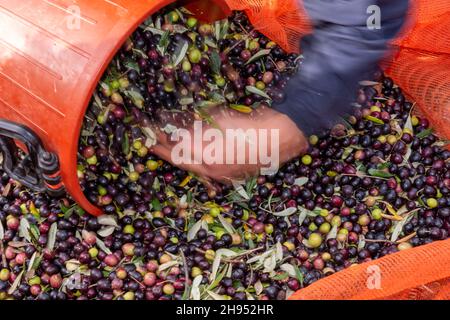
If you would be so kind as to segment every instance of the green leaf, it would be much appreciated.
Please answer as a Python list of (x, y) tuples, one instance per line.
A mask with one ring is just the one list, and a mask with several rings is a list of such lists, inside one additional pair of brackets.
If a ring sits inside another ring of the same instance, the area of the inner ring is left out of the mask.
[(432, 134), (435, 131), (431, 128), (427, 128), (429, 129), (426, 129), (417, 134), (416, 135), (417, 138), (422, 139)]
[(175, 67), (178, 66), (185, 57), (189, 47), (189, 43), (186, 41), (182, 41), (182, 44), (178, 44), (177, 49), (177, 53), (175, 54), (176, 58), (174, 59), (174, 63), (173, 63)]
[(282, 211), (278, 212), (274, 212), (273, 215), (275, 216), (282, 217), (286, 217), (291, 215), (297, 212), (297, 208), (293, 207), (289, 207)]
[(232, 225), (226, 221), (224, 217), (220, 214), (219, 213), (218, 218), (220, 222), (228, 233), (230, 234), (234, 234), (236, 231)]
[(141, 108), (142, 108), (142, 103), (144, 102), (144, 98), (141, 94), (140, 92), (133, 90), (126, 90), (125, 93), (128, 97), (132, 100), (136, 107)]
[(300, 177), (296, 179), (295, 180), (294, 184), (298, 186), (302, 186), (308, 182), (309, 178), (307, 177)]
[(160, 211), (162, 208), (162, 206), (160, 202), (157, 198), (154, 198), (151, 203), (152, 207), (152, 209), (156, 211)]
[(304, 278), (303, 274), (300, 270), (296, 264), (293, 264), (293, 266), (295, 270), (297, 280), (300, 282), (301, 287), (303, 287)]
[(226, 273), (227, 269), (227, 266), (224, 266), (222, 271), (217, 275), (213, 282), (209, 285), (208, 290), (212, 290), (218, 286), (221, 281), (224, 277)]
[(415, 215), (410, 214), (408, 217), (404, 217), (401, 221), (395, 221), (394, 224), (395, 226), (391, 235), (391, 236), (390, 240), (394, 242), (398, 240), (399, 237), (403, 230), (405, 224), (409, 222), (413, 217)]
[(369, 169), (368, 171), (369, 175), (376, 177), (385, 178), (389, 178), (393, 176), (391, 173), (385, 171), (374, 169)]
[(160, 55), (164, 55), (167, 48), (169, 44), (169, 39), (170, 33), (167, 29), (167, 31), (165, 31), (161, 37), (161, 38), (157, 46), (158, 51), (162, 54)]
[(257, 183), (255, 176), (247, 181), (245, 189), (246, 189), (246, 193), (249, 195), (253, 195), (253, 190), (255, 187)]
[(265, 92), (253, 86), (246, 86), (246, 91), (250, 93), (258, 95), (266, 99), (271, 100), (272, 100), (269, 95)]
[(253, 55), (246, 63), (246, 65), (251, 63), (269, 54), (272, 51), (269, 49), (262, 49)]
[(130, 151), (129, 138), (127, 133), (125, 133), (124, 138), (122, 142), (122, 152), (126, 155), (128, 155)]
[(213, 73), (218, 75), (220, 74), (221, 64), (221, 60), (220, 56), (217, 51), (212, 51), (210, 55), (211, 69), (213, 72)]
[(365, 117), (365, 119), (377, 124), (384, 125), (384, 122), (382, 120), (372, 116), (369, 115)]
[(286, 279), (289, 278), (289, 274), (285, 272), (278, 274), (272, 277), (271, 278), (271, 279), (281, 281)]
[(140, 69), (139, 66), (136, 61), (135, 61), (131, 59), (127, 59), (126, 61), (125, 59), (124, 66), (129, 70), (134, 70), (140, 73)]
[(96, 238), (96, 244), (99, 248), (101, 250), (107, 254), (111, 254), (112, 253), (111, 251), (105, 244), (102, 240), (97, 237)]
[(153, 27), (152, 27), (149, 26), (144, 29), (145, 31), (149, 31), (154, 34), (157, 34), (162, 36), (164, 35), (164, 31)]

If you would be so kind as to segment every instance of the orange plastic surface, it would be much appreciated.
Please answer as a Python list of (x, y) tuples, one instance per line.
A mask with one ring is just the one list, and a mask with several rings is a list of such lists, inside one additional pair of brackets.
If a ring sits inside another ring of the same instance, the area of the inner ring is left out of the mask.
[[(18, 1), (0, 0), (0, 117), (26, 125), (35, 131), (43, 141), (46, 148), (59, 156), (63, 183), (70, 195), (88, 212), (98, 216), (103, 212), (87, 200), (80, 187), (76, 172), (78, 139), (85, 112), (94, 90), (102, 74), (117, 51), (134, 30), (151, 14), (174, 1), (168, 0), (24, 0)], [(227, 8), (223, 0), (208, 1), (212, 12), (220, 15), (214, 3), (220, 3), (220, 8)]]

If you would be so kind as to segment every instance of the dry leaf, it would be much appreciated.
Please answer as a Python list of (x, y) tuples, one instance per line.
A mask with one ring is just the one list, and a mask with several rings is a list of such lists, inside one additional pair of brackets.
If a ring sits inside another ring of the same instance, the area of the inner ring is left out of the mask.
[(112, 215), (102, 215), (97, 218), (99, 224), (104, 225), (118, 227), (118, 224), (116, 218)]
[(57, 224), (55, 221), (51, 226), (48, 233), (47, 249), (51, 251), (53, 251), (55, 245), (56, 239), (57, 228)]
[(97, 233), (98, 235), (104, 238), (109, 236), (114, 233), (115, 229), (115, 227), (113, 226), (108, 226), (101, 228)]

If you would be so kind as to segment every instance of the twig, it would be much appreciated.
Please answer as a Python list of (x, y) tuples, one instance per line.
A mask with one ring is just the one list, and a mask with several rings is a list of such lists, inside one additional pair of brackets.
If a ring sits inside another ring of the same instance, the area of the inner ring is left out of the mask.
[(387, 180), (385, 181), (389, 180), (388, 178), (378, 177), (369, 175), (361, 174), (341, 174), (341, 176), (351, 176), (362, 177), (366, 177), (376, 179)]
[(4, 252), (4, 248), (3, 243), (4, 242), (0, 241), (0, 250), (2, 258), (2, 264), (4, 268), (7, 268), (7, 263), (6, 258)]
[(365, 242), (380, 243), (389, 243), (394, 244), (395, 242), (388, 240), (384, 240), (368, 239), (364, 239)]
[(409, 235), (404, 237), (403, 238), (396, 241), (397, 244), (409, 241), (411, 239), (415, 236), (416, 236), (417, 232), (414, 232)]

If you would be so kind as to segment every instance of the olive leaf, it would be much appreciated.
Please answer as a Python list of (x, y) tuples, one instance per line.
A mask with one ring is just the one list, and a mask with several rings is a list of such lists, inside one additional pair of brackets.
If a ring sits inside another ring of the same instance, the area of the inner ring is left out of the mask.
[(256, 295), (260, 295), (263, 292), (264, 288), (260, 280), (258, 280), (254, 285), (254, 287)]
[(4, 237), (4, 229), (2, 221), (0, 219), (0, 241), (3, 241)]
[(28, 221), (25, 217), (22, 217), (19, 227), (19, 236), (26, 239), (29, 242), (31, 242), (30, 225)]
[(130, 151), (130, 147), (128, 134), (126, 134), (125, 133), (124, 138), (122, 142), (122, 152), (127, 155)]
[(198, 220), (189, 230), (187, 234), (187, 240), (188, 242), (193, 240), (198, 232), (202, 227), (204, 221), (202, 220)]
[(79, 261), (75, 259), (70, 259), (65, 262), (65, 266), (68, 271), (72, 272), (78, 269), (81, 264), (80, 261)]
[(159, 180), (158, 177), (155, 177), (155, 178), (152, 185), (153, 190), (158, 191), (160, 191), (161, 185)]
[(139, 73), (140, 73), (140, 69), (138, 63), (131, 59), (126, 59), (123, 64), (129, 70), (134, 70)]
[(297, 208), (293, 207), (289, 207), (279, 212), (273, 212), (274, 217), (275, 216), (282, 217), (286, 217), (291, 215), (297, 212)]
[(301, 226), (306, 218), (307, 218), (308, 212), (305, 208), (299, 207), (298, 208), (300, 213), (299, 214), (299, 220), (298, 225)]
[(285, 279), (289, 278), (289, 274), (285, 272), (281, 272), (283, 273), (279, 273), (271, 278), (271, 279), (279, 281), (287, 280)]
[(176, 58), (175, 58), (173, 63), (174, 67), (178, 66), (182, 61), (185, 57), (189, 47), (189, 43), (186, 41), (182, 41), (182, 44), (178, 44), (177, 48), (178, 52), (175, 54)]
[(20, 283), (22, 278), (25, 271), (26, 270), (22, 270), (16, 278), (8, 291), (8, 294), (12, 294), (16, 290)]
[(395, 227), (394, 227), (390, 240), (394, 242), (397, 241), (398, 237), (399, 237), (403, 230), (404, 225), (410, 221), (412, 219), (413, 215), (409, 215), (409, 216), (399, 221), (394, 222)]
[(97, 218), (98, 223), (102, 225), (118, 227), (118, 225), (117, 221), (115, 217), (111, 215), (102, 215), (98, 217)]
[(366, 242), (364, 237), (365, 236), (361, 235), (359, 237), (358, 248), (357, 246), (358, 251), (362, 250), (365, 246)]
[(255, 299), (252, 294), (246, 291), (245, 293), (248, 300), (250, 301), (255, 300)]
[(150, 33), (161, 35), (161, 37), (164, 33), (164, 31), (160, 29), (148, 26), (143, 30), (148, 31), (152, 32)]
[(165, 53), (170, 41), (169, 40), (170, 33), (168, 30), (163, 33), (157, 46), (157, 49), (164, 57)]
[(216, 51), (212, 51), (210, 55), (211, 69), (212, 70), (214, 74), (218, 75), (220, 74), (221, 64), (221, 59), (219, 55)]
[(162, 206), (160, 202), (157, 198), (154, 198), (151, 203), (151, 208), (156, 211), (160, 211), (162, 208)]
[(178, 129), (177, 127), (169, 123), (167, 123), (164, 128), (161, 129), (165, 132), (165, 133), (169, 135), (172, 134), (172, 133), (177, 131)]
[(337, 235), (338, 227), (337, 225), (334, 225), (328, 234), (326, 238), (326, 240), (333, 239), (335, 239)]
[(269, 49), (262, 49), (253, 55), (246, 63), (246, 65), (251, 63), (269, 54), (270, 54), (271, 50)]
[(190, 105), (194, 103), (194, 99), (191, 97), (184, 97), (180, 99), (179, 100), (180, 105), (184, 106), (186, 105)]
[(246, 200), (250, 200), (250, 198), (246, 191), (245, 190), (240, 182), (235, 180), (232, 180), (232, 184), (235, 190), (240, 196)]
[(248, 93), (250, 93), (258, 95), (266, 99), (271, 100), (272, 100), (270, 96), (265, 92), (253, 86), (246, 86), (246, 88), (245, 88)]
[(368, 170), (368, 174), (375, 177), (384, 178), (389, 178), (393, 176), (391, 173), (381, 170), (379, 170), (371, 168), (371, 169)]
[(298, 186), (302, 186), (306, 184), (308, 181), (309, 180), (308, 177), (300, 177), (296, 179), (295, 178), (294, 184)]
[(297, 280), (300, 282), (301, 286), (302, 288), (303, 286), (304, 276), (300, 269), (299, 268), (296, 264), (293, 264), (293, 266), (295, 270)]
[(209, 290), (206, 290), (206, 292), (210, 295), (213, 300), (229, 300), (232, 298), (228, 297), (227, 297), (223, 295), (221, 295)]
[(422, 131), (417, 134), (416, 135), (417, 138), (422, 139), (432, 134), (435, 131), (431, 128), (427, 128), (429, 129), (426, 129)]
[(47, 248), (49, 251), (53, 251), (55, 245), (56, 239), (56, 234), (58, 230), (56, 221), (50, 227), (48, 234)]
[(115, 226), (106, 226), (97, 231), (97, 233), (98, 235), (104, 238), (109, 236), (114, 233), (115, 229)]
[[(217, 287), (225, 276), (226, 273), (228, 268), (228, 265), (225, 265), (222, 270), (216, 278), (211, 283), (208, 288), (208, 290), (211, 290)], [(229, 265), (230, 267), (232, 266), (230, 265)]]
[(220, 213), (218, 216), (217, 216), (220, 222), (228, 233), (230, 234), (234, 234), (236, 231), (234, 227), (228, 222), (225, 219)]
[(141, 93), (135, 90), (127, 90), (125, 91), (124, 92), (126, 96), (127, 96), (133, 101), (134, 105), (140, 109), (142, 109), (142, 105), (144, 101), (144, 98)]
[(277, 261), (281, 261), (283, 258), (283, 248), (280, 242), (277, 242), (276, 245), (275, 256)]
[(237, 253), (229, 249), (224, 248), (218, 249), (215, 254), (215, 257), (212, 264), (211, 272), (210, 277), (210, 281), (214, 281), (216, 277), (217, 273), (219, 269), (222, 257), (232, 257), (237, 255)]
[(194, 300), (200, 300), (201, 296), (199, 287), (203, 278), (203, 276), (201, 275), (197, 275), (193, 280), (192, 284), (191, 293), (191, 298)]
[(408, 129), (411, 132), (413, 132), (413, 128), (412, 123), (411, 115), (409, 115), (405, 123), (404, 128), (404, 129)]
[(382, 125), (384, 124), (383, 120), (380, 119), (373, 116), (368, 115), (368, 116), (365, 117), (365, 119), (370, 121), (376, 124)]
[(288, 263), (283, 263), (285, 264), (280, 265), (280, 269), (286, 272), (289, 276), (294, 278), (296, 277), (296, 273), (295, 269), (292, 265)]
[(157, 139), (156, 135), (153, 130), (148, 127), (143, 127), (142, 130), (147, 139), (146, 138), (145, 145), (148, 149), (149, 148), (157, 144)]
[(29, 279), (33, 277), (35, 272), (36, 263), (35, 263), (38, 257), (38, 251), (35, 251), (31, 257), (28, 263), (28, 267), (27, 269), (26, 276), (25, 274), (26, 279)]
[(263, 273), (271, 273), (276, 267), (276, 256), (275, 252), (272, 252), (272, 254), (264, 260), (263, 267), (264, 265)]
[(158, 267), (158, 271), (161, 272), (170, 268), (174, 266), (179, 264), (179, 262), (175, 260), (173, 260), (162, 264)]
[(104, 242), (100, 239), (97, 236), (96, 238), (96, 243), (97, 245), (100, 249), (101, 250), (107, 254), (111, 254), (112, 253), (110, 249), (107, 247), (106, 246)]
[(187, 31), (188, 31), (188, 29), (182, 25), (178, 24), (174, 24), (173, 27), (173, 31), (176, 33), (183, 33)]

